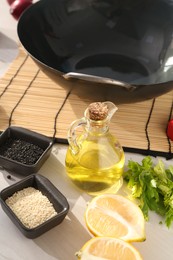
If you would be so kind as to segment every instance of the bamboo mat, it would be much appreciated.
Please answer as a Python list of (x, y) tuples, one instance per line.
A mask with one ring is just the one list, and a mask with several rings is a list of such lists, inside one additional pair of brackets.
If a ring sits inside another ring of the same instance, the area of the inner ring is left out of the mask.
[[(68, 93), (45, 75), (25, 52), (20, 46), (18, 58), (16, 58), (7, 72), (0, 80), (0, 131), (2, 131), (10, 125), (24, 127), (51, 137), (55, 135), (57, 142), (63, 142), (67, 143), (67, 133), (70, 123), (74, 120), (82, 117), (84, 111), (90, 103), (98, 100), (80, 99), (73, 91)], [(164, 156), (168, 158), (173, 158), (173, 143), (167, 138), (166, 133), (167, 123), (172, 117), (173, 91), (170, 92), (155, 99), (150, 100), (133, 104), (124, 104), (118, 105), (118, 110), (112, 119), (110, 126), (111, 133), (117, 136), (125, 151), (128, 151), (157, 156), (158, 155)]]

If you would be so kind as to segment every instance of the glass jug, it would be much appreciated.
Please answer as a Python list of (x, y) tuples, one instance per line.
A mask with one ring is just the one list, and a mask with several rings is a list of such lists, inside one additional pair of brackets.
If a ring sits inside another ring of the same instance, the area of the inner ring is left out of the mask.
[[(122, 185), (122, 176), (125, 160), (124, 152), (117, 138), (110, 133), (109, 128), (109, 124), (112, 117), (118, 108), (111, 102), (107, 101), (108, 102), (98, 102), (90, 104), (84, 113), (84, 117), (72, 123), (68, 133), (68, 138), (69, 146), (67, 151), (65, 163), (66, 163), (66, 170), (68, 175), (73, 182), (75, 184), (81, 189), (91, 195), (98, 195), (104, 193), (116, 193)], [(83, 127), (83, 131), (79, 133), (77, 130), (82, 129), (79, 127)]]

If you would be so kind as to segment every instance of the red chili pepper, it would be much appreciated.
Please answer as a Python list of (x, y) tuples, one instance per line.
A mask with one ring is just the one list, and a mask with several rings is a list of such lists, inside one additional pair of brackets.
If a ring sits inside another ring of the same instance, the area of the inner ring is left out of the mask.
[(173, 119), (172, 119), (168, 122), (167, 131), (167, 135), (170, 140), (173, 141)]
[(16, 0), (7, 0), (8, 4), (10, 5)]
[(11, 1), (13, 0), (8, 0), (9, 4), (11, 2), (10, 8), (10, 12), (16, 20), (18, 20), (24, 10), (32, 4), (32, 0), (17, 0)]

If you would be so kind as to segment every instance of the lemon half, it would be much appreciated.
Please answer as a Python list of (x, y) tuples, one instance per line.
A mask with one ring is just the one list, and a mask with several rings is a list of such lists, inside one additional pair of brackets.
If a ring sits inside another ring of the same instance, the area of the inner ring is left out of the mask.
[(142, 258), (140, 254), (137, 249), (136, 249), (130, 244), (129, 243), (122, 240), (116, 238), (104, 237), (95, 237), (86, 242), (86, 243), (79, 252), (75, 253), (79, 260), (102, 260), (106, 259), (113, 260), (142, 260)]

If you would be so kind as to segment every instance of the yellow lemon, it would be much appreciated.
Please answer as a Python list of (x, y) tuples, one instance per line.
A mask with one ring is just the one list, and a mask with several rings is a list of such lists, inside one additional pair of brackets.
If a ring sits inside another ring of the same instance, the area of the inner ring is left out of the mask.
[(119, 238), (125, 241), (131, 242), (138, 241), (144, 241), (146, 237), (145, 232), (145, 222), (143, 214), (140, 208), (134, 203), (128, 199), (120, 195), (108, 194), (103, 194), (105, 195), (100, 195), (92, 199), (88, 205), (85, 214), (85, 218), (86, 224), (89, 230), (93, 235), (101, 237), (110, 237)]
[(90, 240), (84, 245), (80, 251), (76, 253), (76, 256), (81, 260), (102, 260), (106, 259), (113, 260), (142, 260), (142, 258), (139, 252), (130, 244), (129, 243), (122, 240), (116, 238), (104, 237), (95, 237)]

